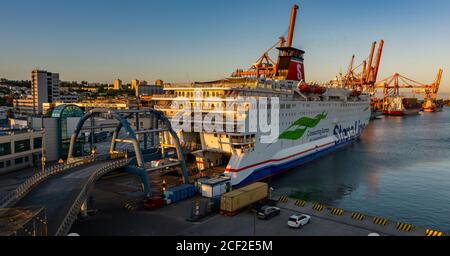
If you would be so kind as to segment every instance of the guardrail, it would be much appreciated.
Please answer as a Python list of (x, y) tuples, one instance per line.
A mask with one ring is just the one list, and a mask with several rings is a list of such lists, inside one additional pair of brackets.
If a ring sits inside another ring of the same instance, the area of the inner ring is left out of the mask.
[(102, 176), (111, 171), (125, 166), (128, 164), (129, 159), (119, 159), (121, 160), (116, 160), (109, 163), (105, 166), (101, 168), (91, 175), (88, 181), (84, 186), (82, 190), (72, 205), (69, 211), (57, 230), (55, 234), (57, 236), (62, 236), (67, 234), (74, 221), (75, 221), (83, 203), (87, 197), (88, 192), (91, 185), (98, 179)]
[(104, 156), (89, 156), (81, 158), (74, 162), (67, 164), (51, 166), (43, 171), (36, 174), (28, 178), (20, 185), (15, 189), (11, 191), (1, 198), (0, 199), (0, 208), (5, 208), (9, 207), (21, 199), (30, 192), (32, 188), (52, 176), (82, 165), (94, 162), (103, 160)]

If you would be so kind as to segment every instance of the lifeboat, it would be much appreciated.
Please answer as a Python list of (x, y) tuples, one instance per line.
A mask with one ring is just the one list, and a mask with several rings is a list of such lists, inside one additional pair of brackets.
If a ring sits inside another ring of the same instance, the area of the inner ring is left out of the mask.
[(320, 95), (325, 93), (326, 92), (326, 88), (324, 87), (317, 86), (313, 87), (313, 93), (316, 94), (320, 94)]
[(351, 92), (350, 96), (355, 97), (357, 97), (361, 95), (361, 93), (362, 92), (358, 91), (355, 90)]
[(312, 89), (308, 84), (304, 83), (303, 83), (299, 85), (299, 89), (301, 93), (310, 93)]

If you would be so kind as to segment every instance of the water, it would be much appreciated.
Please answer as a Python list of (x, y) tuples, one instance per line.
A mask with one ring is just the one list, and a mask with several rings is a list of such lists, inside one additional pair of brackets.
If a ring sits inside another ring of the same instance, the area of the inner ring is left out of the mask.
[(450, 108), (446, 108), (444, 112), (434, 113), (424, 113), (418, 116), (403, 117), (387, 117), (374, 121), (370, 124), (359, 142), (330, 154), (311, 163), (301, 166), (289, 173), (280, 176), (273, 179), (271, 185), (277, 193), (293, 196), (311, 201), (315, 201), (353, 211), (357, 211), (371, 215), (383, 217), (393, 220), (400, 220), (415, 225), (450, 232)]

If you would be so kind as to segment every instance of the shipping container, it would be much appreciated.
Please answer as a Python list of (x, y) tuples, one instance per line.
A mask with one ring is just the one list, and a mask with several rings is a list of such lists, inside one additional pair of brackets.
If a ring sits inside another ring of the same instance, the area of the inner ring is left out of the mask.
[(233, 191), (222, 195), (220, 204), (221, 206), (221, 214), (228, 215), (232, 216), (237, 214), (241, 210), (253, 204), (261, 201), (268, 198), (268, 184), (266, 183), (257, 182), (250, 185)]
[(168, 194), (168, 199), (170, 199), (171, 203), (176, 203), (192, 197), (196, 195), (196, 190), (194, 185), (186, 184), (185, 184), (178, 186), (169, 188), (166, 194), (166, 197)]

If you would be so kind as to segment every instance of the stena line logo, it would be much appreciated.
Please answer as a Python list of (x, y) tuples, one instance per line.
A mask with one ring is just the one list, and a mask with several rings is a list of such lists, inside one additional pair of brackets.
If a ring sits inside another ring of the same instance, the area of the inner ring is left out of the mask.
[(360, 122), (362, 121), (359, 120), (354, 122), (356, 123), (352, 126), (350, 126), (345, 128), (340, 125), (336, 125), (333, 131), (333, 133), (336, 137), (336, 144), (338, 144), (343, 143), (356, 138), (357, 137), (362, 134), (366, 126), (366, 124)]
[(305, 80), (304, 69), (304, 65), (302, 61), (294, 59), (291, 59), (290, 66), (289, 64), (289, 69), (288, 73), (287, 80), (294, 80), (298, 81)]

